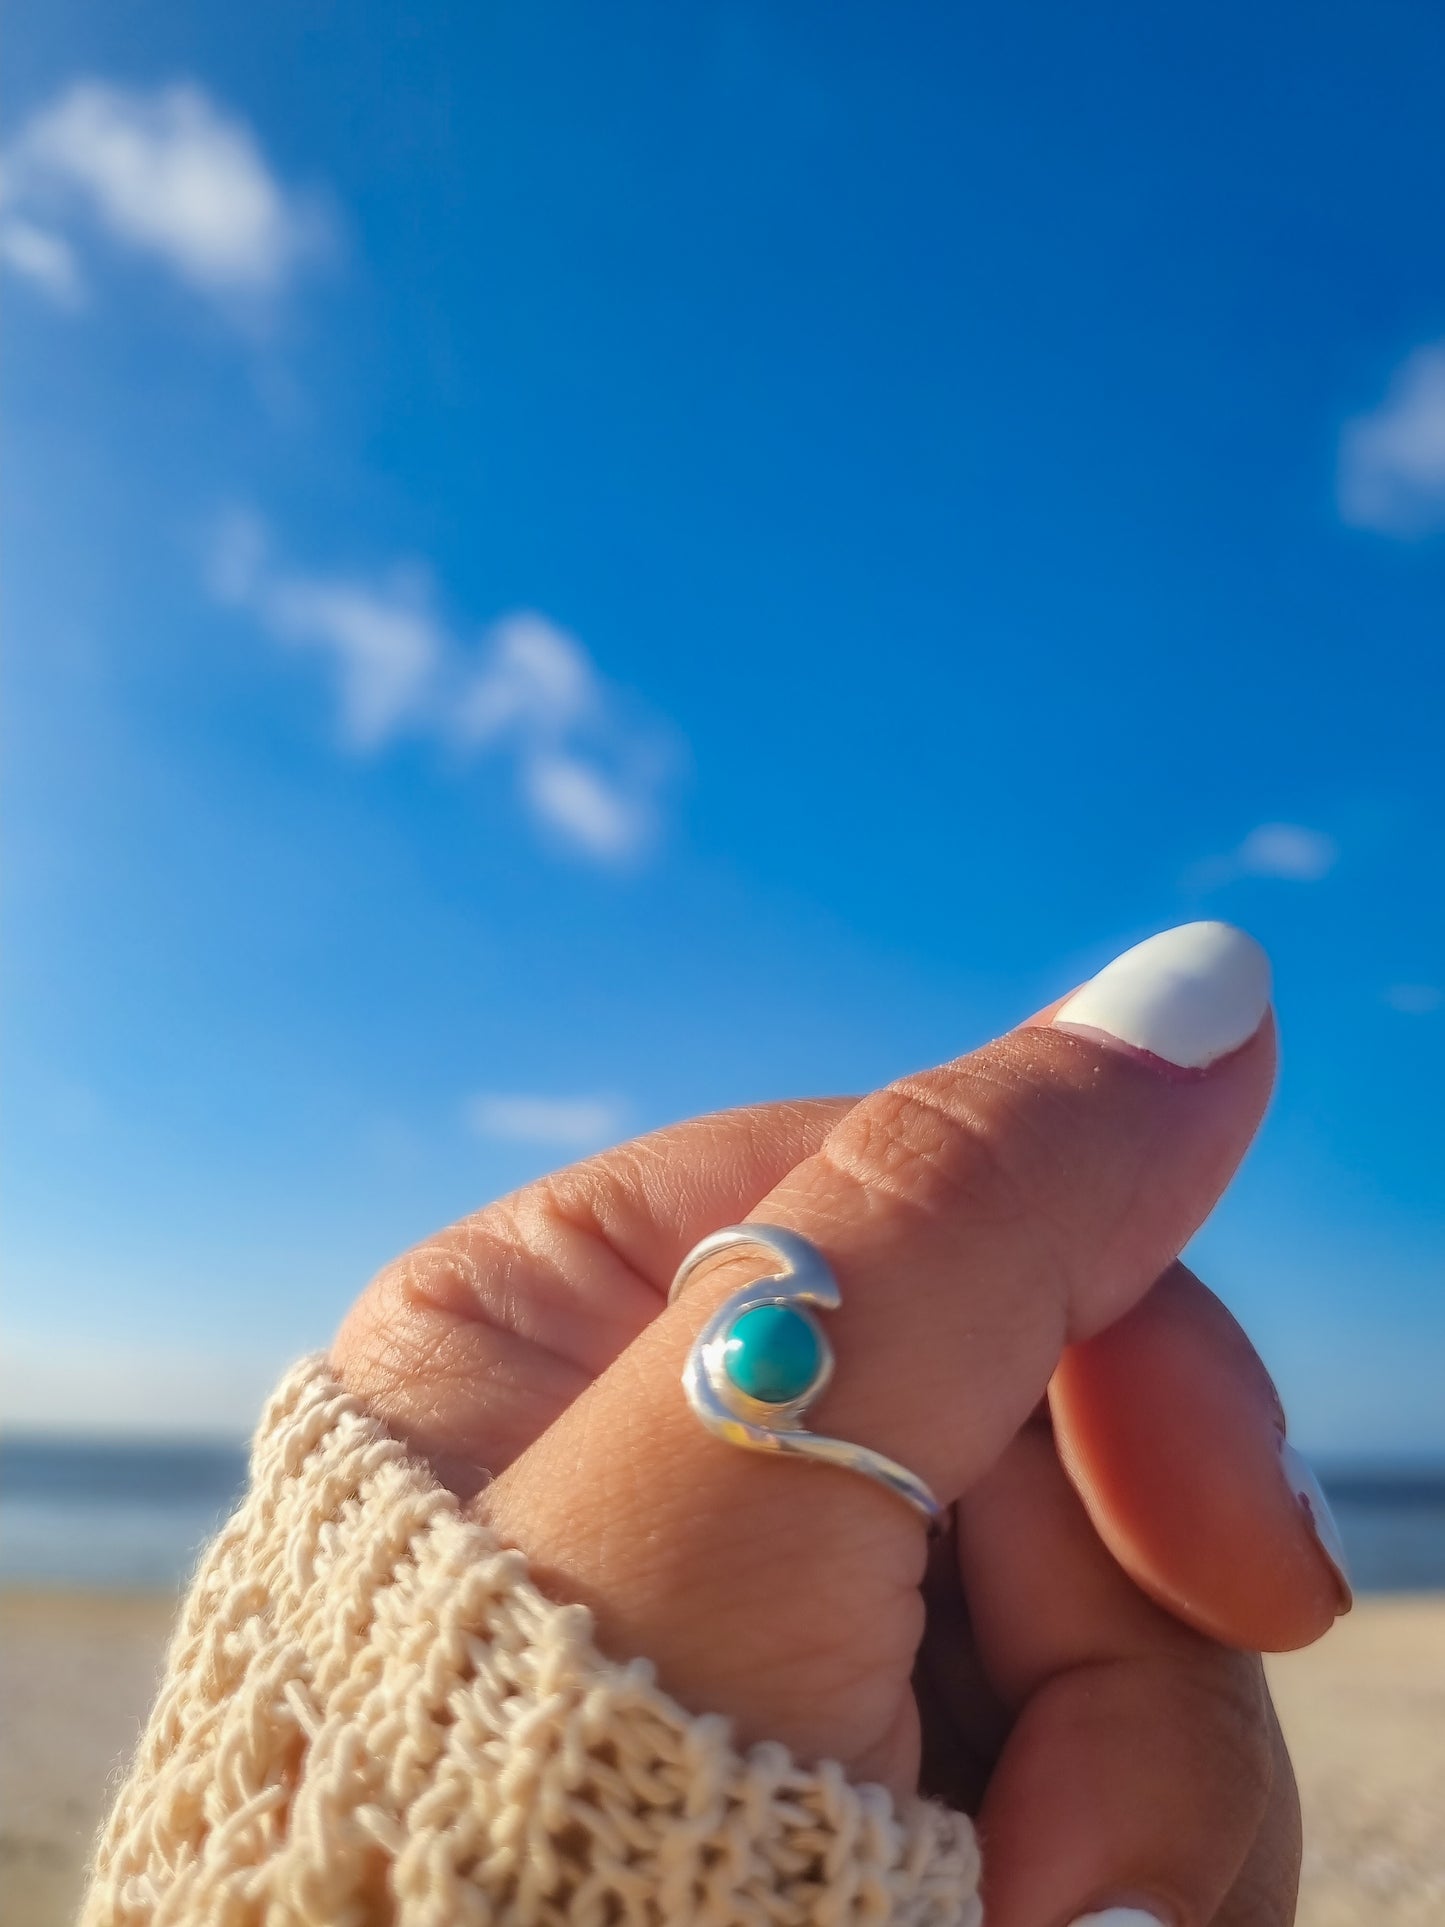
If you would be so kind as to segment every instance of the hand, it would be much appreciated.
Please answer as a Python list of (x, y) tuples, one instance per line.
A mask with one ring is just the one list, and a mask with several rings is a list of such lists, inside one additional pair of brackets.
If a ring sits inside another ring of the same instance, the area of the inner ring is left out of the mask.
[[(1082, 993), (979, 1052), (870, 1096), (741, 1110), (676, 1126), (551, 1177), (431, 1239), (380, 1274), (348, 1318), (333, 1354), (341, 1377), (523, 1551), (548, 1589), (593, 1608), (604, 1649), (654, 1659), (663, 1684), (688, 1707), (731, 1715), (741, 1741), (770, 1737), (908, 1797), (920, 1789), (980, 1815), (989, 1927), (1056, 1927), (1113, 1904), (1146, 1909), (1176, 1927), (1281, 1927), (1292, 1918), (1298, 1856), (1296, 1796), (1254, 1651), (1304, 1644), (1326, 1630), (1348, 1596), (1321, 1537), (1318, 1492), (1302, 1485), (1270, 1381), (1231, 1318), (1174, 1257), (1212, 1207), (1256, 1129), (1273, 1080), (1273, 1029), (1254, 946), (1228, 932), (1113, 966)], [(876, 1447), (918, 1472), (953, 1510), (954, 1530), (930, 1552), (919, 1519), (863, 1477), (732, 1449), (701, 1430), (678, 1385), (687, 1347), (712, 1306), (762, 1267), (719, 1263), (665, 1309), (671, 1273), (699, 1236), (747, 1215), (800, 1230), (826, 1253), (844, 1293), (828, 1324), (839, 1367), (809, 1426)]]

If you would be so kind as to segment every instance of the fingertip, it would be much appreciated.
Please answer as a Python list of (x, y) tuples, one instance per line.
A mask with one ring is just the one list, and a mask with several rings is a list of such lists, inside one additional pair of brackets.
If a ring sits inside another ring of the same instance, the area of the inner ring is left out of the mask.
[(1172, 1082), (1215, 1081), (1228, 1066), (1227, 1084), (1248, 1093), (1257, 1117), (1263, 1113), (1272, 1089), (1277, 1061), (1277, 1035), (1272, 1003), (1272, 971), (1266, 951), (1248, 933), (1222, 922), (1196, 922), (1167, 930), (1121, 953), (1093, 977), (1024, 1020), (1021, 1031), (1051, 1030), (1132, 1062)]
[(1236, 927), (1219, 921), (1197, 921), (1166, 930), (1125, 951), (1068, 998), (1052, 1017), (1055, 1026), (1079, 1030), (1135, 1051), (1174, 1069), (1200, 1071), (1240, 1049), (1259, 1031), (1271, 1004), (1271, 971), (1267, 954), (1254, 938)]
[(1349, 1612), (1354, 1604), (1353, 1585), (1342, 1535), (1324, 1490), (1307, 1459), (1281, 1434), (1279, 1441), (1281, 1468), (1334, 1579), (1337, 1597), (1336, 1616)]
[(1143, 1591), (1187, 1623), (1225, 1644), (1256, 1651), (1291, 1651), (1319, 1639), (1351, 1601), (1342, 1545), (1319, 1484), (1285, 1436), (1282, 1407), (1264, 1367), (1229, 1312), (1183, 1266), (1176, 1266), (1131, 1314), (1065, 1354), (1049, 1392), (1060, 1456), (1101, 1538)]

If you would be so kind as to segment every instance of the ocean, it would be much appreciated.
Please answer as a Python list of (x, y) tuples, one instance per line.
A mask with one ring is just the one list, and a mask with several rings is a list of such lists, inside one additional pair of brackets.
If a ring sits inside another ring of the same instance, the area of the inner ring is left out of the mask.
[[(245, 1451), (229, 1445), (11, 1436), (0, 1437), (0, 1584), (48, 1585), (94, 1589), (174, 1590), (184, 1582), (201, 1548), (239, 1498), (245, 1482)], [(1340, 1467), (1325, 1471), (1323, 1482), (1340, 1524), (1358, 1591), (1381, 1592), (1445, 1589), (1445, 1466), (1428, 1468)]]

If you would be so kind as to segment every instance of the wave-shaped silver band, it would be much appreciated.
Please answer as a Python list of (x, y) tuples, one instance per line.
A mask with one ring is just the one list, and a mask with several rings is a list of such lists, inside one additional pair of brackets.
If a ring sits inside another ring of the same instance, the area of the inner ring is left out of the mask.
[[(690, 1406), (704, 1426), (718, 1438), (752, 1451), (795, 1455), (862, 1474), (887, 1488), (935, 1527), (941, 1525), (944, 1510), (924, 1481), (887, 1456), (854, 1443), (815, 1434), (802, 1425), (803, 1414), (829, 1384), (834, 1368), (833, 1350), (813, 1310), (835, 1311), (841, 1304), (841, 1290), (825, 1258), (809, 1240), (791, 1231), (763, 1224), (744, 1224), (722, 1228), (701, 1240), (683, 1259), (668, 1293), (671, 1303), (702, 1267), (725, 1252), (744, 1247), (760, 1248), (783, 1262), (783, 1272), (762, 1277), (732, 1294), (713, 1312), (691, 1346), (681, 1381)], [(819, 1343), (819, 1367), (809, 1386), (797, 1397), (782, 1403), (766, 1403), (750, 1395), (732, 1379), (725, 1364), (731, 1330), (746, 1312), (764, 1305), (787, 1305), (807, 1319)]]

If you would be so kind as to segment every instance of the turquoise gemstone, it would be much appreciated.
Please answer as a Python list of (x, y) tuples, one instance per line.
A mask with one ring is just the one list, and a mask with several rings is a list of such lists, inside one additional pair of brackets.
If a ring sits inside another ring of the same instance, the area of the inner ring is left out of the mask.
[(819, 1335), (809, 1319), (788, 1305), (760, 1305), (743, 1312), (730, 1327), (724, 1350), (724, 1365), (729, 1378), (744, 1394), (766, 1404), (785, 1404), (802, 1396), (817, 1380), (823, 1359)]

